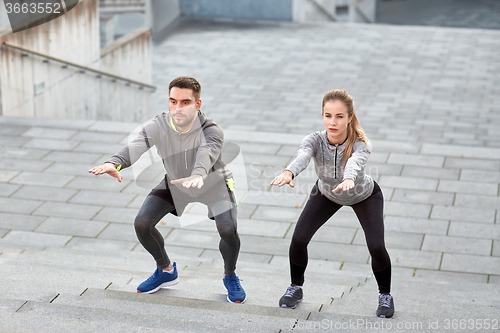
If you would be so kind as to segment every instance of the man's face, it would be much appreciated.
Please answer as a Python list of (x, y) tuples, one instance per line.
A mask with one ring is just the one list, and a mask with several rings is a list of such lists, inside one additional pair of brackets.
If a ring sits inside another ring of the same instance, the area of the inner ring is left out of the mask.
[(172, 87), (170, 91), (169, 100), (169, 108), (172, 119), (175, 126), (178, 131), (184, 132), (190, 129), (193, 125), (197, 116), (197, 112), (201, 106), (201, 99), (196, 100), (192, 89), (185, 89), (176, 87)]

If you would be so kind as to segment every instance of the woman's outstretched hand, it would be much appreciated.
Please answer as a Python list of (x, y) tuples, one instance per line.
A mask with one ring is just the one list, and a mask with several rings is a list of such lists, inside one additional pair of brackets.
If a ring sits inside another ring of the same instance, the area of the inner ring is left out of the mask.
[(354, 181), (351, 179), (346, 179), (341, 183), (333, 190), (331, 191), (335, 193), (341, 190), (343, 191), (347, 191), (353, 188), (354, 186)]
[(100, 175), (106, 173), (113, 177), (117, 178), (120, 183), (122, 181), (122, 177), (115, 165), (115, 164), (111, 163), (107, 162), (109, 163), (105, 163), (102, 165), (96, 166), (89, 170), (89, 173), (92, 173), (96, 175)]
[(285, 170), (282, 174), (278, 176), (269, 184), (274, 185), (275, 185), (280, 187), (286, 184), (290, 184), (288, 185), (293, 188), (295, 185), (293, 184), (292, 177), (293, 175), (291, 171)]

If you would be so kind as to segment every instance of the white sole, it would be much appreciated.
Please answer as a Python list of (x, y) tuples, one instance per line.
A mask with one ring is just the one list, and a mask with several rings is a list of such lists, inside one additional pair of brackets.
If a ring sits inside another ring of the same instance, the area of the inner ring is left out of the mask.
[(139, 292), (139, 293), (150, 294), (157, 292), (160, 289), (164, 287), (176, 285), (179, 281), (179, 280), (177, 277), (175, 280), (169, 281), (162, 284), (156, 288), (148, 291), (143, 292)]

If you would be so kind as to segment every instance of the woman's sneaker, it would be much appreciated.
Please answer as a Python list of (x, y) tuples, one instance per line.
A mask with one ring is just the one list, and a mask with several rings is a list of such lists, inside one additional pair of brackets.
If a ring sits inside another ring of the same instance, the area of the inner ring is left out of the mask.
[(376, 315), (380, 318), (390, 318), (393, 316), (394, 312), (394, 304), (393, 297), (389, 294), (379, 294), (379, 304)]
[(302, 286), (294, 285), (296, 284), (291, 284), (287, 289), (285, 294), (283, 295), (279, 301), (279, 306), (283, 308), (292, 308), (292, 309), (296, 308), (296, 307), (298, 303), (303, 301), (303, 291)]
[(155, 272), (145, 281), (140, 284), (137, 289), (137, 293), (153, 293), (157, 291), (161, 288), (166, 286), (170, 286), (174, 285), (178, 283), (178, 275), (176, 267), (176, 263), (174, 261), (173, 266), (173, 272), (165, 272), (161, 269), (157, 268)]
[(223, 281), (224, 285), (228, 292), (227, 299), (229, 302), (234, 303), (244, 303), (246, 299), (246, 294), (241, 285), (238, 277), (234, 272), (230, 275), (224, 277)]

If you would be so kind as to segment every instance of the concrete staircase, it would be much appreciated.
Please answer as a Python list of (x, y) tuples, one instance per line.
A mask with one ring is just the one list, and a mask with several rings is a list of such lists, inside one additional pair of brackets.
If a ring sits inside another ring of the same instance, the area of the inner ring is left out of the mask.
[(459, 324), (461, 319), (472, 318), (498, 319), (500, 304), (500, 289), (494, 285), (462, 281), (452, 283), (443, 279), (404, 278), (397, 274), (393, 280), (396, 314), (392, 320), (377, 319), (374, 315), (377, 304), (377, 288), (373, 277), (338, 271), (328, 274), (308, 271), (306, 276), (305, 301), (295, 310), (277, 308), (277, 303), (289, 283), (288, 271), (278, 271), (273, 265), (239, 261), (238, 274), (248, 295), (246, 304), (228, 304), (222, 281), (221, 264), (216, 260), (175, 254), (180, 278), (179, 284), (151, 295), (135, 293), (137, 285), (151, 274), (154, 268), (149, 254), (140, 251), (122, 252), (97, 252), (74, 250), (57, 247), (40, 249), (24, 249), (4, 245), (0, 249), (1, 280), (0, 291), (0, 332), (235, 332), (286, 332), (306, 330), (324, 331), (379, 330), (383, 324), (399, 331), (436, 331), (432, 325), (438, 324), (444, 331), (447, 318), (451, 329), (453, 319)]

